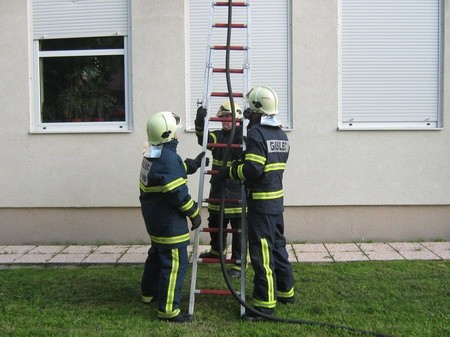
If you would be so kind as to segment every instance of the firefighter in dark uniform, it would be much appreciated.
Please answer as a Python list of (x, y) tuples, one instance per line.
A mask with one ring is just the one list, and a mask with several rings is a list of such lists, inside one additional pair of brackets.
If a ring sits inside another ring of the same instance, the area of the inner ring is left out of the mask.
[(175, 135), (181, 124), (178, 116), (166, 111), (158, 113), (151, 117), (147, 124), (148, 141), (150, 145), (145, 152), (141, 167), (140, 180), (140, 198), (141, 208), (147, 231), (150, 236), (151, 244), (145, 264), (141, 283), (142, 299), (144, 303), (158, 302), (158, 317), (163, 320), (181, 323), (190, 321), (192, 316), (180, 313), (181, 293), (188, 265), (187, 247), (190, 241), (189, 230), (187, 225), (186, 216), (190, 219), (192, 224), (191, 231), (201, 225), (200, 209), (189, 194), (186, 174), (189, 168), (176, 152), (178, 141)]
[[(248, 217), (248, 234), (250, 258), (255, 273), (254, 280), (254, 308), (265, 314), (270, 315), (274, 312), (277, 302), (290, 303), (295, 302), (294, 291), (294, 279), (291, 263), (289, 262), (284, 233), (283, 210), (283, 188), (282, 179), (289, 153), (289, 141), (286, 134), (281, 128), (275, 116), (278, 112), (278, 98), (276, 94), (269, 86), (259, 86), (250, 90), (246, 97), (249, 107), (245, 114), (249, 111), (251, 127), (248, 131), (245, 141), (246, 145), (242, 160), (233, 164), (230, 168), (221, 168), (218, 175), (222, 179), (229, 176), (233, 179), (239, 179), (244, 181), (247, 189)], [(262, 319), (258, 316), (248, 311), (242, 318), (250, 320)]]
[[(208, 148), (212, 154), (212, 169), (217, 170), (223, 166), (230, 166), (232, 161), (239, 159), (242, 152), (241, 148), (231, 148), (227, 163), (223, 162), (225, 154), (226, 148), (210, 146)], [(226, 228), (229, 222), (232, 229), (240, 229), (242, 224), (242, 205), (238, 203), (225, 203), (223, 224), (223, 228)], [(222, 129), (218, 130), (209, 131), (207, 143), (211, 144), (224, 143), (228, 143), (231, 136), (232, 122), (222, 122)], [(227, 179), (225, 183), (224, 199), (242, 199), (242, 187), (241, 182), (237, 180)], [(206, 109), (200, 106), (197, 111), (195, 122), (195, 129), (199, 144), (202, 145), (204, 132), (204, 123), (207, 113)], [(200, 258), (219, 258), (220, 251), (219, 240), (219, 233), (211, 232), (210, 250), (199, 255)], [(219, 228), (220, 224), (220, 204), (210, 202), (208, 206), (209, 215), (208, 222), (208, 228)], [(221, 199), (221, 183), (216, 175), (211, 175), (209, 199)], [(241, 256), (241, 237), (240, 233), (232, 233), (232, 259), (240, 260)], [(231, 110), (230, 103), (227, 99), (220, 107), (217, 113), (217, 117), (231, 117)], [(242, 127), (237, 123), (232, 144), (242, 144)], [(233, 265), (228, 273), (232, 277), (240, 277), (241, 264), (237, 263)], [(235, 112), (235, 116), (236, 120), (242, 119), (243, 115), (240, 107), (236, 105)], [(226, 251), (227, 234), (223, 232), (223, 241), (224, 255)]]

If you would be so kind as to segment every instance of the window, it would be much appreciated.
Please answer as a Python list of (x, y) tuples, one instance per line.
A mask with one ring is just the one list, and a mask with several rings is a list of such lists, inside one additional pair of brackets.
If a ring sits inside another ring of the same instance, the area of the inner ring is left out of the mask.
[[(279, 98), (279, 113), (278, 118), (284, 129), (292, 129), (291, 79), (290, 34), (290, 0), (283, 0), (277, 1), (276, 7), (271, 0), (251, 1), (250, 14), (251, 47), (249, 56), (250, 74), (250, 86), (261, 85), (269, 85), (275, 90)], [(189, 30), (187, 39), (189, 44), (187, 57), (189, 74), (188, 78), (187, 129), (192, 131), (198, 102), (203, 100), (204, 90), (204, 79), (207, 50), (211, 0), (188, 0)], [(244, 60), (238, 51), (230, 51), (230, 68), (245, 68)], [(213, 78), (214, 88), (223, 87), (221, 92), (227, 92), (225, 74), (215, 74)], [(215, 23), (227, 23), (227, 7), (215, 9)], [(244, 23), (246, 19), (243, 8), (233, 7), (233, 23)], [(233, 45), (245, 45), (243, 34), (239, 29), (233, 29), (231, 37)], [(222, 32), (213, 34), (212, 44), (226, 45), (226, 28)], [(225, 66), (225, 50), (222, 54), (215, 52), (213, 62), (215, 66)], [(243, 86), (235, 78), (240, 78), (236, 75), (231, 74), (232, 88), (234, 93), (241, 92)], [(210, 103), (210, 110), (216, 112), (218, 108), (226, 98), (213, 97)], [(242, 107), (246, 106), (242, 98), (235, 98), (235, 102)], [(270, 17), (270, 25), (267, 24), (267, 17)]]
[(34, 97), (32, 132), (118, 132), (131, 130), (130, 102), (130, 92), (128, 88), (129, 61), (128, 56), (128, 45), (129, 5), (127, 0), (99, 1), (101, 0), (56, 2), (48, 0), (33, 0), (33, 75)]
[(441, 117), (442, 21), (442, 1), (438, 0), (419, 1), (403, 0), (340, 0), (340, 51), (339, 76), (340, 86), (339, 129), (437, 129), (442, 127)]

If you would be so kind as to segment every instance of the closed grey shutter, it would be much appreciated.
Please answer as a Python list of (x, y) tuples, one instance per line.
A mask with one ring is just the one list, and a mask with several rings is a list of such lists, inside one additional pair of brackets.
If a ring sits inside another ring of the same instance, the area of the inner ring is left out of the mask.
[(33, 27), (33, 39), (50, 38), (64, 38), (119, 35), (124, 36), (128, 35), (129, 0), (33, 0), (32, 5)]
[[(251, 16), (250, 20), (251, 38), (250, 70), (251, 86), (260, 85), (269, 85), (276, 91), (279, 98), (279, 112), (278, 119), (286, 129), (292, 128), (291, 106), (290, 99), (290, 60), (289, 51), (290, 35), (289, 0), (279, 0), (275, 6), (272, 0), (252, 0), (251, 5)], [(206, 60), (211, 0), (189, 0), (189, 32), (188, 65), (189, 69), (188, 100), (187, 128), (192, 130), (197, 108), (197, 100), (203, 100), (204, 76)], [(242, 67), (243, 59), (236, 53), (232, 53), (230, 59), (230, 67)], [(226, 88), (225, 77), (215, 74), (213, 80), (215, 88), (220, 87)], [(233, 23), (241, 23), (246, 18), (236, 7), (233, 11)], [(243, 37), (238, 30), (232, 30), (232, 44), (242, 44)], [(226, 28), (223, 34), (213, 34), (217, 39), (213, 40), (213, 44), (226, 44)], [(233, 91), (238, 92), (243, 88), (239, 84), (240, 78), (235, 80), (231, 75)], [(215, 65), (219, 56), (225, 65), (225, 54), (216, 53)], [(244, 107), (244, 102), (240, 99), (235, 99), (236, 103)], [(226, 15), (222, 21), (226, 24)], [(215, 15), (220, 11), (216, 8)], [(211, 110), (217, 107), (211, 105)], [(269, 16), (270, 24), (266, 21)]]
[(340, 7), (340, 128), (435, 128), (440, 126), (440, 38), (441, 30), (440, 23), (441, 0), (340, 0)]

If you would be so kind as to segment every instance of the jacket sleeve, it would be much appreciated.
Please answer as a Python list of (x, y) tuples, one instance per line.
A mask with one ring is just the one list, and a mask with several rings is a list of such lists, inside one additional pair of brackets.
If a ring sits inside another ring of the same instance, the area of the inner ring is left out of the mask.
[(181, 158), (177, 161), (172, 161), (166, 164), (164, 169), (160, 176), (161, 180), (162, 192), (165, 198), (183, 214), (191, 218), (195, 217), (199, 212), (199, 208), (190, 195), (188, 190), (186, 172)]
[(246, 138), (246, 150), (243, 154), (243, 159), (238, 162), (234, 162), (230, 168), (229, 173), (230, 178), (234, 179), (245, 180), (255, 180), (262, 175), (265, 163), (266, 163), (266, 153), (265, 146), (263, 139), (261, 135), (258, 131), (254, 129), (250, 129), (247, 137)]

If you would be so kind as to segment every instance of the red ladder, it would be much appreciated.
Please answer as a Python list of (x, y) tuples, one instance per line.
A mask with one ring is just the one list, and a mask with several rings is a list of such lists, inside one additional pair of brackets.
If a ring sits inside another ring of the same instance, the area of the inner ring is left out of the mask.
[[(232, 2), (233, 9), (233, 17), (245, 22), (234, 23), (230, 26), (233, 31), (237, 30), (241, 32), (237, 39), (237, 43), (229, 46), (221, 44), (215, 40), (218, 33), (228, 27), (228, 16), (228, 2), (212, 1), (210, 13), (210, 21), (207, 46), (207, 57), (203, 95), (203, 100), (200, 102), (209, 112), (205, 119), (202, 149), (206, 151), (209, 146), (227, 148), (227, 144), (216, 143), (212, 144), (207, 142), (211, 122), (233, 121), (231, 117), (221, 117), (209, 116), (209, 113), (215, 114), (225, 97), (229, 97), (226, 87), (222, 86), (218, 83), (226, 83), (225, 79), (226, 69), (222, 64), (216, 64), (222, 60), (215, 55), (228, 50), (235, 56), (237, 61), (229, 69), (229, 73), (240, 78), (240, 86), (237, 91), (232, 93), (233, 97), (242, 100), (241, 106), (246, 105), (243, 99), (244, 93), (249, 91), (250, 81), (249, 52), (250, 48), (250, 0), (244, 2)], [(189, 305), (189, 314), (194, 315), (195, 295), (199, 294), (216, 295), (231, 295), (231, 291), (227, 289), (197, 289), (198, 263), (215, 264), (220, 263), (220, 258), (199, 258), (199, 240), (201, 232), (207, 233), (218, 232), (219, 229), (203, 227), (195, 230), (192, 260), (192, 272)], [(245, 228), (245, 216), (246, 210), (244, 194), (244, 188), (242, 185), (242, 196), (241, 200), (233, 199), (225, 199), (225, 203), (240, 203), (243, 209), (242, 223), (241, 236), (242, 243), (241, 260), (230, 259), (223, 260), (227, 264), (241, 263), (240, 291), (238, 293), (242, 300), (245, 301), (246, 241)], [(206, 170), (204, 157), (201, 168), (199, 181), (199, 194), (198, 201), (201, 206), (205, 203), (220, 204), (220, 199), (204, 198), (204, 179), (209, 174), (217, 174), (218, 170)], [(225, 228), (222, 233), (237, 233), (235, 229)], [(238, 144), (231, 144), (231, 148), (242, 148), (242, 141)], [(241, 315), (245, 314), (245, 308), (241, 305)], [(220, 82), (216, 78), (212, 76), (219, 77)], [(243, 125), (243, 134), (245, 129)]]

